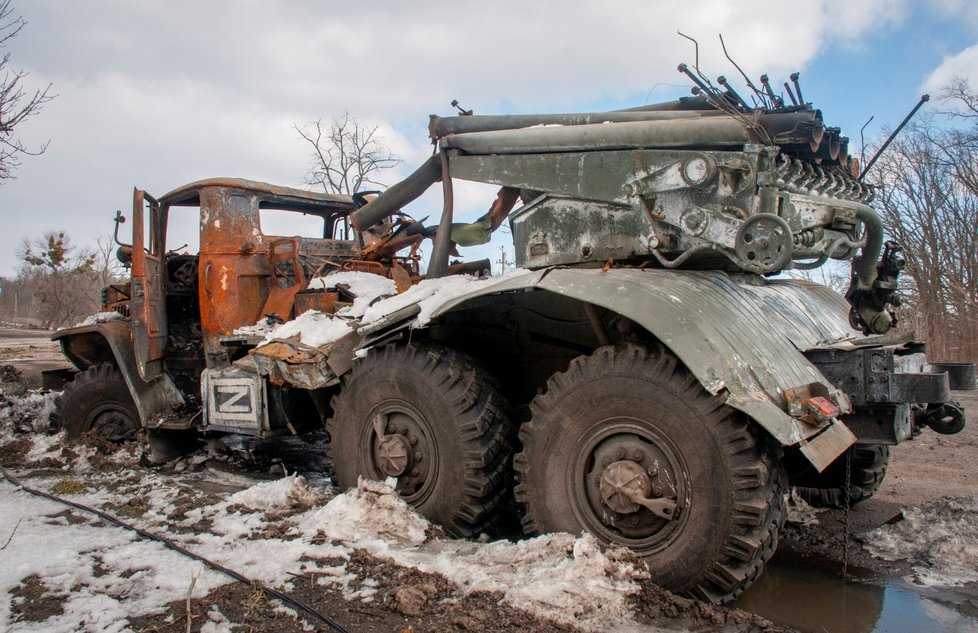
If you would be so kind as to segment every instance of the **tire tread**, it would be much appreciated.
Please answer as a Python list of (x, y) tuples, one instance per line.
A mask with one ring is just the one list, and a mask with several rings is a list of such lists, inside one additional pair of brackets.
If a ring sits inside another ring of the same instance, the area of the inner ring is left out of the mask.
[(554, 375), (548, 382), (545, 390), (530, 403), (531, 419), (520, 428), (519, 437), (524, 449), (515, 456), (514, 465), (519, 483), (515, 488), (516, 500), (523, 510), (522, 523), (525, 532), (532, 534), (544, 532), (547, 526), (535, 515), (533, 492), (527, 481), (532, 477), (534, 465), (528, 460), (540, 432), (539, 418), (562, 398), (565, 392), (579, 387), (590, 378), (601, 376), (612, 367), (618, 372), (653, 379), (660, 386), (682, 395), (684, 402), (699, 413), (705, 422), (716, 427), (731, 476), (735, 507), (730, 531), (708, 571), (699, 578), (692, 579), (685, 587), (667, 587), (690, 596), (716, 603), (726, 603), (735, 599), (759, 576), (776, 549), (779, 532), (786, 516), (785, 493), (786, 477), (776, 451), (745, 418), (724, 404), (723, 400), (706, 392), (696, 379), (672, 354), (660, 349), (651, 349), (634, 345), (601, 347), (589, 356), (581, 356), (573, 360), (565, 371)]

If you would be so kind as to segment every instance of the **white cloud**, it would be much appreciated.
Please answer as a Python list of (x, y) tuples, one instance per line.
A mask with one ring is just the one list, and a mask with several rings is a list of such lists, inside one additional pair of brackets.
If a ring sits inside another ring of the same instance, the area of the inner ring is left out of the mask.
[(969, 80), (972, 87), (978, 86), (978, 44), (975, 44), (953, 55), (946, 57), (936, 69), (930, 73), (923, 83), (922, 90), (935, 96), (939, 95), (944, 87), (949, 83), (952, 78), (959, 77)]
[[(398, 173), (410, 173), (430, 152), (426, 129), (428, 113), (450, 114), (453, 97), (479, 112), (570, 111), (603, 103), (635, 104), (656, 84), (688, 85), (675, 66), (693, 61), (692, 44), (675, 34), (678, 29), (700, 40), (700, 63), (709, 76), (738, 74), (723, 58), (716, 35), (723, 33), (733, 57), (754, 77), (765, 71), (780, 83), (790, 71), (801, 70), (825, 47), (857, 45), (861, 37), (903, 19), (904, 0), (781, 2), (766, 0), (564, 1), (462, 3), (455, 0), (410, 3), (388, 0), (360, 4), (303, 0), (275, 3), (258, 0), (224, 2), (95, 0), (85, 3), (37, 0), (19, 7), (30, 23), (13, 44), (14, 63), (29, 70), (38, 85), (51, 81), (59, 97), (23, 131), (34, 140), (53, 139), (47, 155), (26, 159), (16, 179), (0, 188), (0, 209), (14, 221), (0, 237), (0, 274), (15, 267), (13, 251), (21, 237), (64, 226), (79, 242), (109, 232), (114, 209), (125, 209), (133, 184), (160, 194), (185, 182), (217, 175), (239, 176), (291, 185), (300, 183), (309, 156), (291, 125), (348, 112), (363, 121), (381, 125), (385, 139), (405, 161)], [(463, 186), (458, 200), (461, 217), (474, 217), (484, 211), (492, 197), (477, 203)], [(658, 87), (653, 99), (668, 99), (689, 91)]]
[(929, 7), (942, 17), (966, 22), (973, 27), (978, 27), (978, 4), (972, 0), (929, 0)]

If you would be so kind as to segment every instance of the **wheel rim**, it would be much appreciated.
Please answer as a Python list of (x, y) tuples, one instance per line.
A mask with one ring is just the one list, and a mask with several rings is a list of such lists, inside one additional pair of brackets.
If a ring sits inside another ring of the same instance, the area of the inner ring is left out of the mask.
[(130, 438), (137, 428), (131, 412), (123, 406), (113, 403), (102, 403), (90, 411), (86, 418), (85, 429), (92, 431), (99, 437), (112, 441), (118, 441)]
[(433, 427), (427, 418), (412, 404), (400, 400), (386, 400), (372, 409), (364, 424), (358, 450), (363, 472), (376, 479), (397, 478), (396, 490), (405, 501), (414, 506), (420, 505), (429, 497), (436, 484), (438, 476), (438, 446)]
[[(644, 420), (628, 417), (611, 417), (598, 422), (579, 440), (573, 452), (566, 480), (575, 515), (584, 527), (604, 541), (626, 546), (641, 555), (649, 555), (665, 548), (679, 535), (688, 519), (691, 490), (688, 468), (675, 444), (654, 425)], [(671, 518), (663, 518), (629, 499), (630, 493), (637, 492), (645, 498), (673, 500), (676, 504)]]

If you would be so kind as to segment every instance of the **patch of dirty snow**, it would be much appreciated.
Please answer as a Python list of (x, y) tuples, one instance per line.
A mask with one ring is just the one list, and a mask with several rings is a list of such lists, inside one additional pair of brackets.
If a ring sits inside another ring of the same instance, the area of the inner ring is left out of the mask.
[[(361, 578), (347, 565), (356, 549), (395, 564), (445, 576), (459, 596), (474, 591), (499, 591), (508, 605), (573, 626), (606, 630), (623, 630), (635, 624), (628, 598), (639, 591), (639, 582), (649, 577), (646, 568), (625, 550), (603, 550), (593, 537), (553, 534), (513, 543), (506, 541), (479, 543), (444, 538), (395, 492), (396, 481), (378, 482), (361, 480), (356, 488), (330, 498), (331, 490), (312, 486), (300, 476), (259, 482), (223, 498), (197, 492), (159, 472), (141, 472), (137, 479), (123, 469), (93, 470), (85, 451), (75, 446), (80, 458), (65, 461), (87, 489), (69, 498), (116, 514), (119, 507), (137, 498), (147, 508), (127, 521), (170, 538), (194, 552), (269, 585), (289, 589), (300, 575), (337, 590), (349, 599), (374, 600), (382, 579)], [(64, 599), (64, 613), (38, 625), (37, 630), (66, 631), (125, 631), (127, 616), (162, 612), (168, 603), (184, 598), (193, 573), (201, 573), (193, 593), (198, 597), (231, 580), (199, 568), (198, 564), (123, 530), (105, 525), (80, 512), (52, 518), (66, 508), (0, 484), (0, 540), (14, 534), (0, 564), (0, 591), (7, 595), (28, 576), (36, 574), (49, 592)], [(54, 455), (56, 438), (35, 437), (34, 454)], [(225, 630), (230, 624), (221, 611), (213, 611), (206, 630)], [(0, 631), (12, 623), (11, 605), (0, 600)], [(50, 491), (56, 482), (51, 478), (24, 482)]]
[(380, 298), (393, 296), (397, 294), (397, 289), (394, 281), (376, 274), (351, 271), (344, 271), (312, 279), (309, 284), (309, 289), (324, 289), (333, 288), (339, 284), (347, 285), (351, 294), (355, 296), (353, 305), (340, 309), (336, 314), (345, 316), (358, 317), (362, 316), (371, 304)]
[(891, 525), (884, 525), (861, 536), (864, 548), (878, 558), (891, 561), (906, 560), (911, 563), (916, 579), (928, 585), (952, 586), (978, 581), (978, 494), (956, 498), (945, 497), (903, 511), (904, 519)]
[(20, 395), (6, 394), (0, 389), (0, 438), (9, 439), (15, 433), (29, 433), (36, 434), (46, 432), (48, 417), (53, 407), (54, 400), (60, 392), (41, 394), (30, 392)]
[(297, 336), (300, 343), (313, 347), (318, 347), (334, 342), (353, 331), (348, 322), (340, 318), (317, 311), (308, 311), (291, 321), (282, 324), (267, 333), (261, 344), (265, 344), (275, 340), (286, 340)]
[(813, 507), (804, 500), (798, 493), (796, 489), (792, 488), (790, 494), (786, 497), (788, 513), (786, 519), (787, 523), (805, 526), (814, 526), (819, 524), (818, 513), (822, 511)]
[(200, 633), (226, 633), (233, 630), (232, 624), (223, 614), (216, 605), (213, 605), (207, 614), (208, 621), (201, 625)]
[[(168, 602), (184, 598), (194, 571), (199, 572), (196, 589), (205, 593), (226, 582), (219, 574), (200, 570), (200, 564), (180, 556), (159, 544), (137, 540), (134, 534), (87, 521), (71, 524), (51, 519), (49, 515), (64, 512), (64, 506), (33, 497), (4, 483), (0, 488), (0, 536), (10, 539), (3, 553), (3, 563), (0, 567), (0, 594), (8, 595), (29, 576), (37, 576), (48, 592), (60, 597), (63, 612), (40, 623), (33, 629), (54, 633), (84, 631), (124, 631), (129, 614), (162, 612)], [(10, 601), (0, 601), (0, 629), (11, 630), (12, 620)], [(115, 573), (104, 573), (107, 568)]]
[(515, 543), (504, 541), (481, 543), (428, 537), (430, 523), (411, 509), (395, 492), (393, 479), (381, 484), (361, 479), (357, 488), (335, 498), (321, 510), (309, 514), (299, 524), (299, 529), (309, 532), (313, 525), (333, 539), (403, 565), (443, 575), (463, 591), (500, 591), (505, 595), (504, 602), (543, 617), (556, 619), (567, 624), (578, 624), (601, 621), (602, 625), (627, 621), (632, 614), (627, 598), (640, 590), (637, 581), (649, 578), (646, 569), (625, 550), (602, 551), (592, 535), (549, 534)]
[(99, 323), (103, 323), (126, 319), (123, 315), (114, 311), (108, 311), (106, 312), (101, 312), (88, 316), (82, 321), (76, 324), (74, 327), (82, 327), (94, 325)]
[(25, 456), (26, 461), (38, 461), (46, 457), (60, 456), (64, 437), (64, 432), (52, 435), (41, 434), (33, 435), (31, 447)]
[(287, 477), (257, 484), (230, 496), (226, 501), (230, 504), (239, 504), (256, 510), (271, 511), (280, 511), (292, 509), (308, 509), (320, 501), (322, 495), (311, 489), (305, 478), (297, 475)]
[(399, 563), (416, 567), (427, 572), (440, 573), (466, 591), (498, 591), (504, 594), (503, 602), (542, 617), (555, 619), (566, 624), (600, 624), (602, 628), (629, 621), (633, 615), (627, 599), (639, 591), (638, 581), (650, 578), (647, 570), (628, 550), (618, 549), (603, 550), (592, 535), (548, 534), (514, 543), (500, 541), (482, 544), (460, 541), (437, 541), (416, 551), (397, 552), (393, 557)]
[(343, 543), (357, 543), (379, 553), (389, 551), (395, 545), (414, 547), (424, 543), (430, 523), (411, 509), (407, 504), (394, 490), (397, 481), (391, 477), (384, 483), (361, 479), (357, 487), (337, 496), (322, 508), (308, 515), (299, 523), (299, 527), (308, 533), (320, 530), (333, 540)]

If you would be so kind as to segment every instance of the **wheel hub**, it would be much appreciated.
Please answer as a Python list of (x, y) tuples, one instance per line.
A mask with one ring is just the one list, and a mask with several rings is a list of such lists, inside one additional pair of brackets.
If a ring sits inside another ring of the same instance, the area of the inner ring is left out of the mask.
[(431, 490), (433, 484), (437, 479), (437, 450), (433, 444), (430, 424), (416, 409), (400, 401), (383, 403), (373, 414), (370, 429), (372, 437), (368, 439), (366, 446), (370, 467), (376, 476), (397, 478), (397, 491), (410, 503), (420, 503)]
[(409, 438), (401, 434), (385, 435), (378, 438), (377, 455), (378, 466), (386, 476), (400, 477), (411, 468), (413, 460), (413, 452)]
[(642, 506), (632, 499), (637, 496), (648, 497), (652, 488), (651, 480), (643, 468), (636, 462), (629, 460), (621, 460), (613, 463), (606, 467), (602, 473), (599, 485), (599, 489), (602, 502), (615, 512), (622, 514), (632, 514), (638, 511)]
[(111, 406), (105, 406), (97, 409), (89, 416), (88, 428), (97, 436), (112, 441), (118, 441), (129, 439), (134, 433), (136, 429), (134, 420), (127, 411)]
[(654, 430), (629, 418), (610, 418), (598, 426), (592, 439), (584, 444), (578, 458), (583, 470), (583, 486), (577, 489), (582, 504), (583, 520), (594, 531), (612, 541), (623, 542), (631, 546), (651, 547), (668, 539), (682, 527), (689, 479), (671, 444)]

